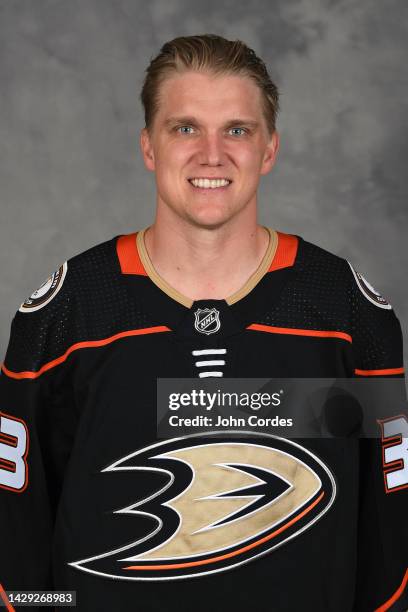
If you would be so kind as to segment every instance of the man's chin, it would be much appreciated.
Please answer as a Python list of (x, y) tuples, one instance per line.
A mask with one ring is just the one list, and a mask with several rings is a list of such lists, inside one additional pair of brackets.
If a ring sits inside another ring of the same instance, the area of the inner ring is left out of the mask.
[(188, 202), (183, 205), (175, 206), (168, 204), (167, 205), (175, 216), (179, 218), (180, 222), (187, 222), (188, 224), (197, 228), (208, 229), (215, 229), (224, 226), (241, 212), (245, 206), (237, 207), (232, 207), (213, 202), (211, 205), (194, 202), (195, 203)]
[(221, 214), (195, 214), (189, 213), (186, 215), (186, 219), (189, 223), (195, 227), (205, 229), (216, 229), (225, 225), (234, 217), (234, 214), (225, 214), (225, 212)]

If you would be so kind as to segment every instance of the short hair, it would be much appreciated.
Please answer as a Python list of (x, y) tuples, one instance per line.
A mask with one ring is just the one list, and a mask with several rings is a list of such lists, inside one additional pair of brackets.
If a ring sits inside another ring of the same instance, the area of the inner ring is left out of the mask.
[(250, 77), (261, 90), (263, 111), (269, 133), (272, 135), (276, 128), (276, 119), (279, 108), (279, 93), (277, 87), (270, 77), (264, 62), (256, 54), (253, 50), (240, 40), (231, 41), (214, 34), (199, 35), (178, 37), (165, 43), (157, 56), (153, 58), (147, 68), (140, 96), (144, 110), (145, 126), (150, 131), (159, 106), (160, 87), (163, 81), (175, 73), (180, 73), (190, 70), (208, 72), (216, 75), (221, 74), (231, 74)]

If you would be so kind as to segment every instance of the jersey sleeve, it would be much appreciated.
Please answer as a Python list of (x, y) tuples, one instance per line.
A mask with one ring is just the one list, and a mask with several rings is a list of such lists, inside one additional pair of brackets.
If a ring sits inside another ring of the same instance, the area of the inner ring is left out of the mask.
[(350, 266), (352, 274), (351, 281), (354, 371), (355, 376), (375, 379), (387, 377), (396, 378), (397, 391), (392, 398), (396, 408), (387, 409), (388, 418), (377, 420), (378, 438), (360, 439), (359, 491), (358, 556), (354, 612), (386, 612), (407, 612), (408, 605), (408, 419), (403, 361), (403, 344), (400, 323), (391, 305), (363, 277)]
[[(7, 352), (2, 367), (0, 379), (0, 583), (4, 590), (46, 590), (52, 588), (52, 552), (53, 530), (64, 473), (71, 451), (76, 425), (75, 402), (63, 367), (53, 367), (58, 361), (58, 339), (61, 335), (61, 326), (67, 315), (62, 305), (69, 301), (63, 289), (53, 295), (46, 281), (31, 301), (27, 300), (20, 308), (13, 319)], [(32, 310), (25, 309), (24, 304), (28, 305)]]

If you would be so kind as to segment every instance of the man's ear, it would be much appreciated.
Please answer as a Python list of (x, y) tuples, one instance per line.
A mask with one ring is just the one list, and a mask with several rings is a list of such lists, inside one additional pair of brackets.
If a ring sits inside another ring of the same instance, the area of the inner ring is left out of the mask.
[(140, 137), (140, 144), (141, 150), (146, 168), (151, 171), (155, 171), (155, 164), (153, 148), (150, 136), (148, 131), (146, 127), (141, 130)]
[(261, 174), (264, 175), (270, 172), (275, 163), (279, 149), (280, 141), (279, 133), (275, 130), (271, 136), (266, 148), (262, 164), (261, 170)]

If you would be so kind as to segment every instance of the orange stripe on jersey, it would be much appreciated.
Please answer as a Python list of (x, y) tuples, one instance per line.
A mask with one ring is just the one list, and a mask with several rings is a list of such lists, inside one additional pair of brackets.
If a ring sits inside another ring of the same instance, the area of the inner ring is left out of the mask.
[(3, 587), (0, 582), (0, 597), (2, 600), (6, 608), (9, 612), (15, 612), (15, 609), (11, 604)]
[(404, 576), (401, 584), (397, 590), (392, 596), (391, 598), (387, 600), (384, 604), (375, 610), (375, 612), (385, 612), (390, 609), (390, 608), (400, 597), (403, 593), (408, 583), (408, 569), (407, 569)]
[(269, 272), (287, 267), (293, 266), (297, 254), (298, 246), (298, 240), (297, 236), (277, 232), (278, 238), (278, 245), (274, 256), (268, 271)]
[(45, 364), (37, 371), (30, 371), (14, 372), (8, 369), (3, 362), (2, 371), (8, 376), (15, 379), (35, 379), (45, 372), (58, 365), (64, 362), (71, 353), (77, 350), (85, 348), (93, 348), (107, 345), (117, 340), (125, 337), (164, 332), (172, 331), (166, 326), (155, 326), (155, 327), (136, 329), (118, 333), (110, 337), (104, 339), (92, 341), (86, 341), (77, 343), (68, 348), (66, 352), (61, 356)]
[(244, 553), (272, 539), (295, 523), (308, 513), (320, 502), (324, 495), (324, 491), (315, 500), (298, 515), (292, 519), (287, 523), (273, 532), (262, 538), (237, 550), (221, 555), (202, 560), (176, 564), (164, 565), (138, 566), (129, 566), (122, 569), (129, 570), (158, 570), (177, 569), (198, 566), (215, 563)]
[(140, 259), (136, 243), (136, 237), (137, 233), (131, 233), (133, 234), (123, 235), (118, 238), (116, 247), (117, 253), (121, 268), (122, 274), (134, 274), (147, 276), (147, 274)]
[(305, 329), (287, 328), (277, 327), (260, 324), (252, 324), (248, 326), (247, 325), (247, 329), (252, 330), (270, 333), (294, 335), (318, 337), (331, 338), (333, 337), (345, 340), (351, 343), (353, 338), (348, 334), (344, 332), (336, 331), (314, 330)]
[(369, 370), (355, 369), (355, 373), (356, 375), (365, 376), (375, 376), (388, 375), (403, 374), (405, 370), (404, 371), (404, 367), (399, 367), (399, 368), (377, 369), (373, 370)]

